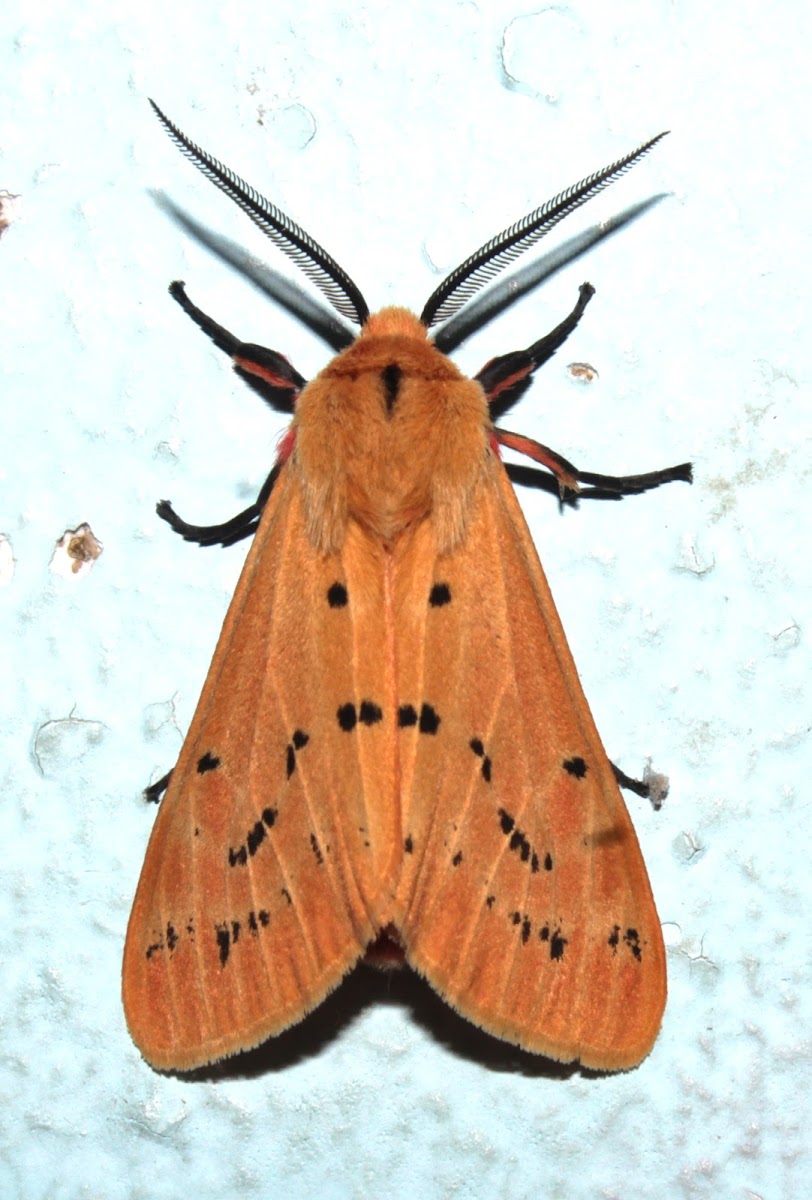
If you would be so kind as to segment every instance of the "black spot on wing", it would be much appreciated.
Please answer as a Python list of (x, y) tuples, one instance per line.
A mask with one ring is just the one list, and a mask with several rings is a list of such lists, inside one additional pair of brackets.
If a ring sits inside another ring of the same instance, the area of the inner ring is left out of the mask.
[(357, 722), (357, 715), (354, 703), (348, 703), (339, 707), (336, 714), (338, 723), (341, 729), (346, 732), (350, 732), (354, 729)]
[(532, 923), (528, 914), (515, 911), (509, 914), (509, 919), (514, 927), (518, 928), (520, 935), (522, 944), (527, 945), (530, 939), (532, 932)]
[(208, 751), (198, 760), (197, 767), (198, 773), (202, 774), (215, 769), (220, 765), (220, 758)]
[(461, 864), (463, 860), (463, 856), (462, 851), (457, 851), (452, 858), (452, 865), (456, 868)]
[(578, 779), (583, 779), (586, 775), (588, 770), (587, 765), (583, 758), (579, 756), (575, 756), (567, 760), (563, 761), (562, 765), (565, 771), (572, 776)]
[(287, 777), (290, 778), (294, 772), (296, 767), (296, 752), (308, 744), (309, 740), (309, 735), (301, 729), (296, 729), (293, 734), (290, 742), (286, 748), (286, 769)]
[(362, 700), (359, 709), (359, 720), (364, 724), (368, 726), (378, 723), (382, 720), (382, 711), (380, 707), (370, 700)]
[(523, 912), (510, 912), (510, 923), (516, 926), (522, 939), (522, 946), (526, 946), (530, 940), (530, 935), (533, 930), (533, 925), (527, 913)]
[(450, 603), (451, 599), (451, 591), (449, 585), (443, 582), (439, 582), (434, 584), (431, 589), (429, 599), (429, 604), (433, 607), (441, 607)]
[(418, 715), (416, 709), (411, 705), (401, 705), (398, 710), (398, 726), (405, 727), (415, 726), (418, 721)]
[(484, 745), (480, 738), (475, 737), (470, 740), (469, 745), (474, 754), (482, 759), (481, 768), (481, 773), (485, 782), (490, 783), (492, 775), (492, 766), (491, 759), (485, 753)]
[(331, 608), (342, 608), (346, 606), (348, 602), (348, 595), (346, 587), (341, 583), (336, 581), (327, 589), (327, 597), (328, 603)]
[(408, 834), (404, 841), (404, 852), (408, 854), (412, 854), (414, 848), (412, 835)]
[(421, 733), (430, 734), (436, 734), (440, 724), (441, 720), (434, 708), (428, 704), (424, 703), (421, 708), (419, 723), (419, 729)]
[(633, 928), (628, 928), (624, 935), (623, 940), (637, 962), (641, 961), (642, 953), (638, 931)]
[(549, 943), (549, 949), (550, 959), (557, 962), (563, 958), (565, 946), (568, 944), (568, 939), (562, 937), (560, 927), (551, 932), (550, 927), (545, 925), (540, 930), (539, 935), (542, 942)]
[(518, 911), (515, 911), (508, 915), (511, 923), (519, 929), (522, 944), (527, 944), (531, 935), (532, 925), (529, 916)]
[(323, 865), (324, 859), (316, 834), (311, 832), (310, 837), (310, 842), (311, 848), (317, 863), (319, 866)]
[(267, 927), (270, 921), (270, 915), (268, 911), (264, 909), (252, 910), (248, 913), (247, 921), (249, 932), (253, 936), (258, 936), (261, 928)]
[(562, 937), (560, 929), (553, 932), (550, 941), (550, 956), (553, 961), (558, 961), (563, 958), (565, 947), (568, 943), (568, 939)]
[(215, 930), (221, 968), (225, 968), (229, 957), (230, 949), (230, 931), (227, 924), (218, 924)]

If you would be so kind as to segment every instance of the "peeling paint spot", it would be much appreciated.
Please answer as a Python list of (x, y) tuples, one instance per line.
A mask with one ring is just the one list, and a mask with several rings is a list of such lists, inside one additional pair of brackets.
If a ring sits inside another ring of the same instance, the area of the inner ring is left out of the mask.
[(707, 848), (696, 834), (691, 831), (685, 830), (672, 843), (673, 852), (677, 860), (684, 864), (694, 864), (703, 858)]
[(500, 49), (500, 56), (505, 86), (514, 91), (546, 100), (550, 104), (557, 104), (567, 95), (595, 94), (595, 74), (592, 69), (589, 39), (571, 11), (563, 6), (552, 5), (535, 12), (517, 16), (506, 25)]
[(177, 692), (169, 701), (157, 701), (147, 705), (144, 711), (142, 722), (142, 729), (146, 738), (152, 740), (159, 736), (167, 726), (171, 728), (180, 736), (182, 742), (183, 737), (177, 717), (176, 703), (177, 697)]
[(301, 150), (313, 140), (316, 130), (316, 121), (311, 111), (299, 102), (272, 109), (267, 109), (260, 105), (257, 111), (257, 121), (259, 125), (272, 128), (276, 137), (288, 148), (294, 150)]
[[(706, 991), (714, 987), (718, 979), (719, 967), (704, 951), (704, 934), (699, 940), (698, 946), (694, 937), (684, 939), (682, 945), (678, 947), (678, 953), (688, 959), (690, 966), (690, 971), (692, 978), (697, 972), (699, 980)], [(753, 981), (751, 976), (751, 989), (761, 995), (759, 982), (753, 988)]]
[(0, 586), (6, 586), (11, 583), (14, 574), (15, 566), (15, 562), (11, 545), (10, 540), (6, 534), (0, 534)]
[(794, 649), (800, 644), (801, 638), (801, 628), (794, 619), (790, 619), (783, 627), (771, 634), (774, 644), (774, 651), (778, 654), (783, 654)]
[(61, 778), (104, 740), (105, 727), (101, 722), (77, 718), (72, 713), (66, 718), (49, 720), (40, 725), (35, 734), (33, 745), (33, 756), (39, 771), (46, 778)]
[(92, 567), (93, 563), (102, 552), (103, 546), (96, 538), (88, 524), (84, 523), (71, 530), (66, 530), (57, 544), (50, 564), (52, 572), (65, 578), (86, 574)]
[(693, 537), (687, 535), (682, 538), (679, 556), (676, 565), (678, 570), (690, 573), (702, 577), (712, 571), (715, 566), (715, 556), (697, 544)]
[(583, 384), (589, 384), (599, 377), (599, 373), (591, 364), (584, 362), (573, 362), (567, 365), (567, 370), (572, 378)]
[(21, 196), (17, 194), (13, 194), (4, 189), (0, 191), (0, 237), (10, 225), (19, 219), (21, 208)]

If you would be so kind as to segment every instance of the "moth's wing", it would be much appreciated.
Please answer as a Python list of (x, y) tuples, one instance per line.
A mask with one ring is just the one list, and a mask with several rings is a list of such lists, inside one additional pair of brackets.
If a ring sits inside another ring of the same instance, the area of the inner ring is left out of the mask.
[(637, 838), (591, 716), (536, 552), (504, 468), (494, 460), (477, 497), (466, 542), (450, 556), (432, 556), (430, 527), (409, 548), (397, 570), (396, 657), (401, 701), (432, 710), (435, 720), (401, 729), (399, 739), (406, 853), (394, 914), (408, 961), (463, 1015), (497, 1036), (553, 1058), (605, 1070), (632, 1066), (646, 1055), (656, 1038), (665, 1004), (666, 970), (661, 929)]
[(358, 656), (359, 625), (374, 644), (385, 645), (383, 575), (373, 551), (352, 527), (340, 555), (318, 556), (307, 539), (298, 480), (286, 466), (274, 488), (229, 609), (199, 704), (154, 826), (129, 923), (123, 966), (123, 1000), (130, 1032), (147, 1060), (161, 1068), (190, 1069), (251, 1047), (300, 1019), (336, 986), (376, 934), (376, 898), (394, 848), (394, 770), (391, 720), (373, 719), (392, 689), (392, 655)]

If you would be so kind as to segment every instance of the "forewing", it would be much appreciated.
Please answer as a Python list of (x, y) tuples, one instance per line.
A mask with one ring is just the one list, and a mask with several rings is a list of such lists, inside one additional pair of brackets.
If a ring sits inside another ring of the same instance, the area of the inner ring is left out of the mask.
[[(251, 1047), (298, 1020), (334, 988), (376, 934), (376, 896), (394, 848), (394, 778), (391, 713), (382, 719), (392, 687), (391, 653), (387, 657), (382, 572), (374, 551), (353, 526), (339, 555), (317, 555), (307, 539), (298, 479), (286, 466), (274, 488), (225, 621), (205, 687), (153, 829), (128, 928), (123, 969), (123, 1000), (131, 1034), (147, 1060), (162, 1068), (189, 1069)], [(361, 632), (383, 651), (370, 659), (356, 651)]]
[(451, 556), (432, 556), (430, 526), (415, 539), (398, 568), (396, 643), (399, 694), (419, 716), (398, 733), (406, 851), (394, 913), (408, 960), (463, 1015), (494, 1034), (535, 1052), (601, 1069), (628, 1067), (644, 1057), (657, 1035), (665, 1002), (665, 958), (660, 926), (636, 835), (591, 717), (550, 593), (517, 501), (502, 465), (494, 460), (478, 493), (465, 542)]

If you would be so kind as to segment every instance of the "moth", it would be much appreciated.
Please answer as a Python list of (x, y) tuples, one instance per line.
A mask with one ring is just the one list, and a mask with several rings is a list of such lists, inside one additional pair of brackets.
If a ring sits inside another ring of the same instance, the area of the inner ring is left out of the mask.
[(277, 352), (241, 342), (192, 303), (180, 282), (169, 289), (187, 313), (271, 402), (293, 414), (257, 503), (220, 526), (190, 526), (163, 500), (157, 511), (184, 538), (208, 546), (254, 536), (194, 717), (174, 770), (147, 791), (156, 800), (164, 790), (129, 920), (123, 963), (123, 1001), (130, 1034), (146, 1059), (157, 1068), (189, 1070), (255, 1046), (306, 1016), (361, 959), (406, 961), (461, 1014), (493, 1035), (540, 1054), (602, 1070), (626, 1069), (647, 1055), (659, 1030), (666, 997), (666, 965), (661, 930), (642, 855), (617, 783), (633, 784), (612, 766), (598, 736), (550, 592), (499, 450), (517, 449), (551, 472), (563, 496), (585, 485), (619, 496), (690, 476), (690, 463), (632, 478), (581, 473), (553, 450), (493, 423), (575, 328), (594, 291), (584, 283), (573, 311), (549, 334), (526, 349), (492, 359), (473, 380), (463, 376), (428, 331), (456, 314), (482, 285), (567, 215), (638, 162), (659, 137), (566, 190), (486, 243), (437, 287), (419, 316), (396, 306), (371, 315), (357, 286), (311, 236), (186, 136), (153, 104), (156, 114), (181, 151), (252, 218), (359, 331), (310, 383)]

